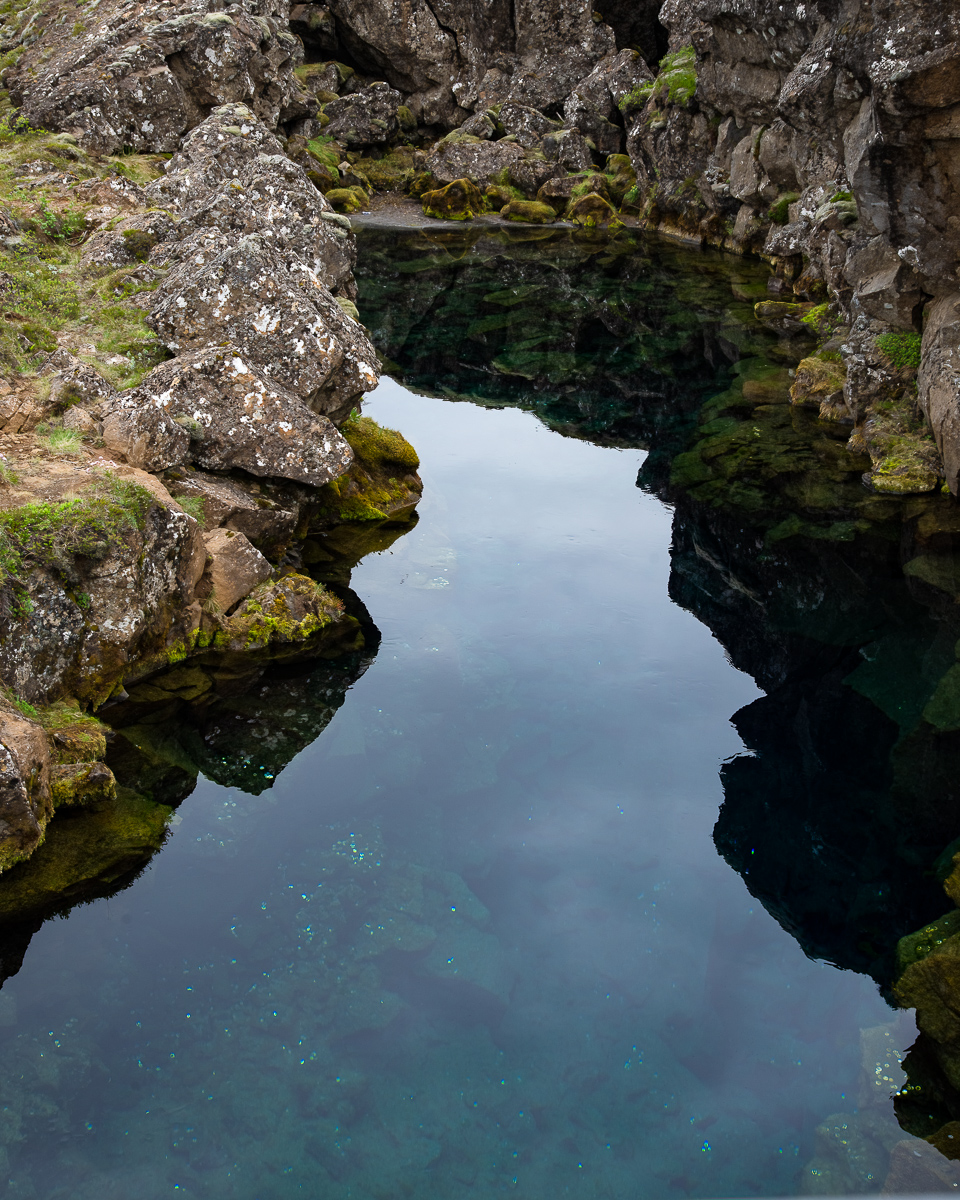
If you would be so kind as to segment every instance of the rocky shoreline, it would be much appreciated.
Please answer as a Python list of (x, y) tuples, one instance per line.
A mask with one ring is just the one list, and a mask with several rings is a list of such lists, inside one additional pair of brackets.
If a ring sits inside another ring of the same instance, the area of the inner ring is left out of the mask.
[[(91, 715), (124, 701), (137, 682), (173, 664), (204, 661), (311, 659), (361, 650), (364, 632), (341, 598), (303, 571), (303, 549), (344, 523), (377, 526), (409, 520), (420, 494), (416, 452), (399, 436), (358, 415), (362, 394), (377, 383), (377, 359), (352, 304), (354, 250), (347, 220), (336, 214), (248, 107), (227, 104), (198, 125), (155, 181), (144, 187), (119, 177), (123, 203), (85, 239), (70, 272), (77, 286), (108, 290), (160, 336), (151, 352), (170, 355), (120, 389), (99, 369), (96, 345), (76, 344), (83, 322), (65, 321), (52, 354), (22, 346), (34, 374), (19, 378), (3, 442), (2, 559), (3, 792), (0, 867), (8, 868), (32, 855), (57, 807), (116, 803), (118, 783), (105, 763), (106, 731)], [(47, 135), (19, 135), (42, 153), (52, 145)], [(45, 264), (43, 244), (27, 235), (27, 253)], [(63, 144), (86, 167), (87, 156), (68, 139)]]
[[(289, 4), (281, 0), (144, 5), (132, 0), (12, 0), (0, 29), (0, 505), (0, 872), (32, 860), (11, 894), (15, 911), (35, 915), (132, 871), (162, 842), (166, 818), (201, 770), (225, 770), (236, 711), (268, 693), (272, 665), (347, 663), (276, 760), (322, 730), (374, 633), (347, 587), (350, 565), (412, 522), (421, 489), (413, 447), (359, 414), (363, 395), (378, 382), (378, 356), (358, 317), (352, 218), (448, 230), (491, 225), (528, 230), (531, 240), (564, 225), (585, 244), (611, 245), (623, 224), (768, 262), (766, 294), (748, 296), (755, 318), (779, 338), (792, 377), (746, 379), (732, 408), (791, 404), (829, 429), (876, 499), (914, 495), (947, 506), (960, 485), (960, 223), (956, 210), (960, 17), (933, 5), (829, 0), (787, 7), (762, 0), (611, 1), (601, 11), (571, 1), (399, 8), (384, 0)], [(917, 1007), (925, 1035), (900, 1104), (903, 1123), (945, 1150), (960, 1125), (960, 1034), (953, 1011), (960, 940), (953, 912), (901, 945), (899, 1000)], [(701, 441), (673, 461), (673, 485), (705, 500), (735, 479), (746, 496), (759, 460), (755, 445), (718, 403)], [(163, 721), (192, 704), (191, 731), (172, 747), (163, 743)], [(939, 705), (949, 712), (930, 737), (955, 734), (952, 675)], [(827, 536), (786, 519), (777, 536)], [(960, 897), (949, 859), (940, 867), (952, 902)], [(87, 813), (83, 836), (68, 836), (68, 815)], [(335, 564), (324, 584), (309, 574), (314, 563)], [(932, 533), (953, 551), (948, 519)], [(835, 518), (830, 538), (855, 536)], [(114, 711), (122, 736), (100, 721)]]

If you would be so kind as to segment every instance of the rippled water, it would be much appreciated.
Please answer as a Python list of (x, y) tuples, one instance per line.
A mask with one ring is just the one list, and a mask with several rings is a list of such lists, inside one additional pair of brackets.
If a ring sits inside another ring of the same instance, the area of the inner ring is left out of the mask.
[[(365, 411), (403, 432), (420, 452), (425, 490), (417, 527), (355, 570), (351, 582), (383, 636), (378, 653), (320, 735), (258, 796), (203, 780), (178, 809), (169, 842), (132, 887), (43, 925), (0, 995), (0, 1149), (7, 1196), (89, 1198), (187, 1196), (248, 1200), (493, 1196), (597, 1198), (780, 1195), (811, 1188), (810, 1161), (829, 1161), (820, 1124), (835, 1114), (866, 1113), (886, 1150), (901, 1138), (888, 1098), (899, 1072), (877, 1090), (878, 1044), (904, 1049), (911, 1035), (868, 977), (809, 959), (719, 855), (712, 836), (722, 798), (720, 766), (746, 750), (729, 718), (762, 694), (703, 623), (670, 599), (671, 508), (635, 481), (659, 469), (642, 448), (644, 420), (624, 400), (645, 365), (568, 372), (551, 391), (529, 370), (498, 391), (477, 350), (478, 405), (418, 393), (468, 394), (432, 348), (409, 389), (385, 379)], [(732, 359), (691, 356), (686, 336), (660, 346), (644, 387), (679, 430)], [(869, 1153), (822, 1184), (878, 1192), (887, 1161)], [(385, 308), (407, 323), (422, 291), (368, 310), (375, 330)], [(436, 372), (432, 389), (421, 368), (432, 354)], [(598, 353), (586, 332), (576, 354)]]

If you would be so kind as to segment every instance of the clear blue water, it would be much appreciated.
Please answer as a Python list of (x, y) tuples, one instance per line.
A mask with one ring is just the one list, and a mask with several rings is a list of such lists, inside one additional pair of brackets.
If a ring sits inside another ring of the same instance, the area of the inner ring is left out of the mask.
[[(519, 409), (494, 410), (417, 395), (386, 379), (366, 410), (418, 446), (425, 489), (417, 528), (355, 570), (352, 583), (384, 635), (378, 654), (323, 733), (258, 797), (203, 781), (178, 810), (171, 839), (133, 887), (44, 925), (0, 995), (0, 1070), (5, 1196), (101, 1200), (185, 1196), (251, 1200), (491, 1196), (601, 1198), (794, 1194), (816, 1152), (814, 1128), (829, 1115), (858, 1109), (862, 1063), (860, 1031), (895, 1021), (870, 979), (807, 959), (714, 849), (722, 762), (743, 751), (729, 715), (761, 694), (702, 623), (667, 598), (672, 512), (634, 484), (645, 453), (562, 437)], [(888, 1099), (876, 1118), (892, 1124)]]

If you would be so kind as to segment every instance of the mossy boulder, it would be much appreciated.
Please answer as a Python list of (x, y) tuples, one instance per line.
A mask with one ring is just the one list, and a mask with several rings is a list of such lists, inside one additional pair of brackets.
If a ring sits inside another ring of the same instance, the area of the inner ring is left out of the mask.
[(507, 205), (515, 200), (522, 200), (523, 196), (518, 190), (506, 184), (491, 184), (484, 190), (484, 200), (488, 211), (499, 213)]
[(557, 218), (556, 212), (551, 205), (533, 200), (511, 200), (500, 211), (500, 216), (508, 220), (522, 222), (538, 224), (553, 223)]
[(358, 187), (347, 188), (343, 187), (329, 189), (326, 193), (326, 197), (337, 212), (347, 214), (358, 212), (366, 208), (369, 204), (369, 197), (363, 189)]
[(84, 806), (99, 800), (112, 800), (116, 794), (116, 781), (111, 770), (102, 761), (71, 763), (54, 767), (51, 773), (51, 789), (54, 807), (58, 808), (65, 805)]
[(421, 201), (424, 214), (437, 219), (462, 221), (471, 220), (484, 211), (484, 201), (477, 187), (470, 179), (462, 178), (453, 181), (442, 188), (427, 192), (422, 195)]
[(802, 359), (797, 367), (794, 382), (790, 390), (790, 402), (801, 407), (816, 409), (822, 419), (841, 419), (847, 415), (843, 397), (843, 390), (846, 377), (845, 369), (841, 361), (827, 360), (816, 355)]
[(755, 317), (765, 326), (782, 337), (788, 337), (800, 335), (812, 338), (814, 333), (804, 319), (811, 311), (814, 306), (808, 303), (796, 303), (777, 301), (761, 301), (754, 306)]
[(594, 191), (572, 200), (567, 211), (567, 219), (580, 226), (589, 228), (598, 227), (615, 227), (621, 224), (610, 202)]
[(266, 582), (254, 590), (231, 617), (225, 620), (214, 641), (215, 649), (246, 652), (270, 649), (274, 656), (285, 647), (296, 648), (325, 634), (324, 641), (333, 641), (337, 654), (363, 648), (363, 637), (356, 619), (345, 614), (342, 601), (308, 576), (292, 573), (275, 582)]

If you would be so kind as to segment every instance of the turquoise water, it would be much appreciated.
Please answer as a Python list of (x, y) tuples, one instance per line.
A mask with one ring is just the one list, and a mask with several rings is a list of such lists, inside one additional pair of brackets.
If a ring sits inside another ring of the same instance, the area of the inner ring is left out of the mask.
[[(813, 1190), (879, 1191), (898, 1130), (889, 1097), (900, 1076), (876, 1087), (877, 1040), (902, 1051), (912, 1039), (909, 1019), (890, 1010), (870, 977), (810, 959), (720, 854), (713, 840), (725, 779), (754, 762), (730, 718), (763, 694), (677, 591), (687, 545), (669, 504), (635, 484), (660, 468), (624, 423), (622, 390), (609, 421), (596, 374), (589, 379), (590, 437), (566, 437), (578, 397), (561, 383), (538, 418), (537, 395), (482, 395), (487, 408), (383, 381), (364, 411), (406, 435), (421, 454), (424, 495), (416, 528), (354, 569), (351, 585), (383, 636), (377, 653), (321, 733), (257, 796), (203, 779), (177, 810), (168, 842), (132, 886), (40, 927), (19, 970), (0, 991), (0, 1152), (6, 1196), (81, 1200), (186, 1196), (228, 1200), (523, 1196), (525, 1200), (775, 1196)], [(689, 406), (725, 366), (692, 356), (684, 338), (665, 349), (647, 383), (662, 407), (681, 390)], [(836, 1114), (871, 1125), (874, 1142), (865, 1156), (827, 1121)]]

